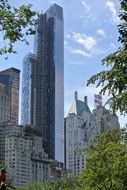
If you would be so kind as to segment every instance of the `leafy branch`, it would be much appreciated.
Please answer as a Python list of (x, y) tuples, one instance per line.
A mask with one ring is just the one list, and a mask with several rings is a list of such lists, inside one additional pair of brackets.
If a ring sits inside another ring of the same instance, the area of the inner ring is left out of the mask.
[(105, 58), (102, 61), (102, 65), (104, 65), (108, 68), (110, 68), (108, 70), (97, 73), (99, 74), (94, 75), (87, 81), (87, 85), (93, 84), (97, 84), (96, 87), (101, 87), (100, 95), (105, 95), (107, 92), (109, 96), (109, 98), (107, 102), (110, 106), (114, 113), (115, 112), (119, 110), (122, 113), (127, 113), (127, 1), (125, 0), (121, 0), (121, 10), (119, 16), (121, 20), (121, 24), (118, 25), (118, 28), (120, 36), (119, 35), (118, 41), (122, 42), (121, 43), (121, 47), (115, 52), (109, 55)]
[(0, 5), (0, 31), (2, 35), (3, 39), (3, 42), (0, 49), (0, 53), (1, 55), (7, 53), (16, 53), (16, 50), (13, 49), (13, 46), (16, 41), (21, 41), (26, 43), (27, 45), (28, 43), (25, 37), (27, 35), (31, 35), (35, 33), (34, 27), (35, 23), (35, 16), (37, 16), (37, 14), (36, 12), (31, 10), (32, 5), (31, 4), (27, 5), (23, 5), (18, 8), (12, 7), (8, 2), (8, 0), (1, 0)]

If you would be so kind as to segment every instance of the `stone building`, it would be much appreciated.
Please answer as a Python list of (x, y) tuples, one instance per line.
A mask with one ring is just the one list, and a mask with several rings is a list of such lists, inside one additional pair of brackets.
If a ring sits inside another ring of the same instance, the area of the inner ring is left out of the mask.
[(76, 91), (75, 93), (75, 98), (67, 117), (65, 120), (65, 130), (66, 128), (65, 141), (66, 146), (65, 153), (66, 156), (65, 159), (66, 170), (70, 170), (70, 172), (72, 176), (76, 176), (80, 174), (81, 170), (85, 167), (86, 161), (86, 154), (81, 154), (81, 149), (84, 149), (88, 147), (88, 145), (90, 142), (94, 137), (96, 133), (97, 124), (96, 123), (87, 104), (87, 97), (84, 98), (85, 102), (78, 100), (78, 95)]
[(66, 118), (65, 119), (65, 168), (74, 178), (74, 176), (78, 176), (83, 169), (86, 165), (86, 161), (87, 153), (83, 151), (82, 150), (86, 149), (95, 137), (103, 132), (108, 131), (114, 128), (119, 128), (118, 118), (117, 116), (110, 113), (109, 110), (105, 109), (104, 107), (100, 107), (96, 109), (91, 113), (87, 103), (87, 97), (84, 97), (84, 101), (82, 101), (78, 100), (78, 94), (79, 93), (75, 92), (74, 99), (74, 101), (68, 114)]
[(50, 178), (50, 160), (48, 160), (48, 156), (44, 151), (42, 147), (42, 141), (37, 131), (35, 131), (32, 127), (28, 126), (24, 127), (23, 126), (15, 125), (11, 123), (8, 123), (3, 125), (3, 129), (5, 136), (5, 149), (3, 153), (5, 154), (5, 163), (7, 167), (7, 172), (9, 176), (13, 178), (13, 185), (16, 186), (20, 186), (28, 184), (32, 182), (44, 182)]
[(96, 121), (98, 126), (97, 129), (99, 134), (104, 132), (109, 131), (116, 128), (120, 128), (120, 125), (119, 124), (117, 115), (112, 113), (107, 109), (103, 106), (102, 107), (98, 107), (98, 108), (93, 110), (92, 113), (92, 114)]

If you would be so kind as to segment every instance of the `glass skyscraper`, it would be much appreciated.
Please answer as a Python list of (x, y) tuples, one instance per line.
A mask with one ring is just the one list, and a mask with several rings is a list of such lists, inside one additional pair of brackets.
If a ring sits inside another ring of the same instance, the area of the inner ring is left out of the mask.
[[(34, 65), (33, 73), (34, 79), (31, 84), (34, 86), (34, 90), (32, 93), (32, 98), (34, 98), (32, 105), (33, 115), (31, 120), (31, 124), (35, 126), (37, 130), (41, 133), (44, 150), (48, 153), (50, 159), (54, 159), (60, 162), (64, 162), (64, 32), (63, 9), (58, 4), (53, 4), (45, 13), (40, 15), (37, 21), (36, 29), (35, 42), (35, 56), (36, 62)], [(27, 73), (31, 72), (29, 68)], [(27, 68), (23, 71), (27, 72)], [(23, 78), (25, 78), (25, 74), (23, 74)], [(25, 112), (21, 114), (23, 115)]]
[(8, 96), (9, 97), (10, 109), (10, 117), (9, 121), (13, 123), (18, 124), (18, 120), (19, 106), (19, 90), (20, 74), (20, 70), (19, 70), (15, 68), (10, 68), (5, 70), (4, 70), (0, 72), (0, 83), (4, 84), (5, 88), (5, 92)]
[(34, 77), (35, 69), (34, 71), (34, 66), (36, 62), (35, 57), (35, 55), (31, 53), (28, 53), (30, 54), (26, 55), (23, 61), (22, 78), (22, 92), (21, 113), (21, 124), (24, 125), (28, 124), (29, 126), (30, 124), (34, 125), (33, 120), (33, 115), (34, 109), (33, 109), (35, 97), (34, 95), (36, 91), (34, 85), (34, 81), (35, 81)]
[(63, 162), (64, 158), (64, 30), (63, 11), (61, 7), (55, 4), (46, 12), (47, 19), (51, 24), (50, 29), (52, 34), (53, 40), (52, 44), (53, 48), (52, 50), (53, 52), (53, 57), (52, 57), (55, 68), (53, 68), (55, 73), (54, 82), (55, 83), (51, 85), (55, 85), (55, 120), (55, 159)]

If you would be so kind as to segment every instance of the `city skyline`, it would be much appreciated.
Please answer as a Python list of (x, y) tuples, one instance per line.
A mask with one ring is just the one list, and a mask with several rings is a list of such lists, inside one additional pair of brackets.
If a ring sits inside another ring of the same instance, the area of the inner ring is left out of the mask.
[[(92, 0), (88, 1), (88, 0), (75, 1), (75, 4), (72, 0), (67, 3), (67, 1), (57, 0), (56, 3), (61, 5), (64, 9), (65, 15), (65, 68), (65, 117), (69, 110), (70, 105), (73, 98), (73, 94), (75, 90), (79, 91), (82, 98), (85, 94), (89, 97), (88, 100), (90, 108), (93, 108), (94, 102), (93, 94), (98, 92), (100, 90), (95, 88), (95, 86), (86, 87), (86, 82), (89, 77), (94, 74), (103, 69), (101, 65), (101, 60), (107, 55), (112, 52), (116, 50), (119, 45), (117, 41), (118, 37), (117, 25), (119, 24), (118, 13), (119, 7), (119, 1), (112, 0), (97, 0), (96, 2)], [(21, 70), (22, 57), (33, 50), (33, 38), (29, 37), (30, 46), (26, 46), (18, 42), (15, 46), (18, 52), (17, 55), (9, 55), (8, 61), (4, 61), (4, 57), (1, 57), (1, 70), (5, 69), (11, 66), (11, 65)], [(45, 10), (55, 1), (44, 1), (40, 0), (36, 1), (30, 0), (33, 5), (33, 9), (38, 11)], [(12, 5), (18, 6), (24, 3), (30, 2), (24, 0), (17, 2), (11, 0)], [(122, 124), (126, 123), (125, 118), (121, 117), (120, 120)], [(103, 101), (105, 102), (106, 97)]]

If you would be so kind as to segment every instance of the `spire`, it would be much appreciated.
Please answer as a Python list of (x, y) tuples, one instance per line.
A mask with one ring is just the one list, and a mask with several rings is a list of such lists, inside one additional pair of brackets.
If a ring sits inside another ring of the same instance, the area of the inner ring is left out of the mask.
[(86, 96), (84, 96), (84, 101), (87, 105), (88, 101), (88, 97)]
[(74, 96), (74, 100), (78, 100), (78, 93), (79, 92), (75, 91)]

